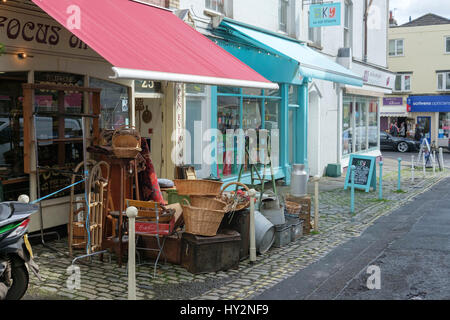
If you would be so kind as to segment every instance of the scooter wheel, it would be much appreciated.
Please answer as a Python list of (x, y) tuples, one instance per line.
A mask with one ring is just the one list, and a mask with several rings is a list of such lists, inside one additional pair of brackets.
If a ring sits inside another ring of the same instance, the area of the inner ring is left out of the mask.
[(11, 273), (11, 277), (13, 283), (8, 292), (5, 300), (20, 300), (25, 294), (28, 288), (29, 280), (29, 276), (28, 271), (25, 265), (20, 265), (22, 266), (17, 266), (12, 268)]

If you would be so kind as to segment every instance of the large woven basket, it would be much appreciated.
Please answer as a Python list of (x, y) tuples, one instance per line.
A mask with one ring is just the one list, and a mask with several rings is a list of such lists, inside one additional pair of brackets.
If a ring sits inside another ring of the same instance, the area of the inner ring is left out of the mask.
[(190, 202), (191, 206), (199, 208), (214, 210), (219, 210), (221, 211), (226, 210), (227, 204), (227, 203), (218, 199), (210, 198), (211, 197), (194, 196), (190, 196)]
[(178, 195), (197, 196), (215, 196), (213, 197), (219, 196), (223, 183), (215, 181), (207, 180), (186, 180), (176, 179), (174, 181)]
[(217, 235), (217, 232), (225, 214), (225, 210), (213, 210), (195, 207), (191, 206), (189, 202), (184, 198), (181, 204), (183, 211), (183, 217), (185, 224), (185, 232), (196, 235), (205, 236), (213, 236)]
[(118, 128), (114, 131), (112, 138), (112, 148), (114, 153), (117, 158), (128, 158), (133, 159), (142, 151), (141, 146), (141, 137), (138, 131), (132, 126), (125, 125)]

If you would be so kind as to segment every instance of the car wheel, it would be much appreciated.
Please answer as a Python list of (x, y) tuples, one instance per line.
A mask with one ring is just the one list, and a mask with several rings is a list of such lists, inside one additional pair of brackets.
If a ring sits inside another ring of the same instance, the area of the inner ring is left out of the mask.
[(408, 151), (409, 149), (409, 147), (407, 143), (405, 142), (400, 142), (397, 146), (397, 150), (400, 152), (404, 153)]

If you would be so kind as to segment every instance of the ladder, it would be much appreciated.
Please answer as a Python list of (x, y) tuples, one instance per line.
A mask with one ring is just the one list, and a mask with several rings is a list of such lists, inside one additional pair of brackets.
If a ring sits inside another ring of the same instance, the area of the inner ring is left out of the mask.
[[(255, 181), (258, 181), (261, 186), (260, 190), (259, 203), (259, 207), (261, 206), (263, 195), (265, 192), (266, 182), (271, 182), (273, 191), (277, 197), (277, 191), (275, 178), (272, 164), (271, 149), (271, 138), (268, 134), (268, 130), (259, 130), (260, 135), (262, 131), (266, 131), (267, 137), (265, 140), (266, 145), (261, 145), (255, 150), (259, 155), (260, 151), (265, 149), (266, 147), (268, 160), (267, 162), (264, 154), (263, 158), (257, 157), (259, 161), (253, 162), (255, 161), (251, 161), (251, 157), (247, 142), (245, 145), (245, 153), (249, 159), (249, 163), (251, 182), (251, 188), (256, 189)], [(238, 178), (238, 182), (241, 182), (242, 176), (244, 172), (246, 164), (242, 163), (240, 169)], [(270, 179), (266, 178), (267, 166), (270, 170)], [(260, 172), (262, 168), (262, 177)]]

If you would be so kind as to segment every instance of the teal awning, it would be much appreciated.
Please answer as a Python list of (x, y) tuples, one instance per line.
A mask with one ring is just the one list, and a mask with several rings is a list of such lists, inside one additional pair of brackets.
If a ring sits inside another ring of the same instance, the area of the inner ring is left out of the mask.
[(263, 49), (269, 52), (294, 60), (298, 62), (300, 75), (304, 77), (319, 79), (357, 86), (363, 86), (363, 79), (353, 73), (348, 69), (330, 59), (305, 45), (293, 39), (268, 31), (256, 28), (225, 18), (221, 23), (219, 27), (224, 28), (228, 33), (241, 40)]

